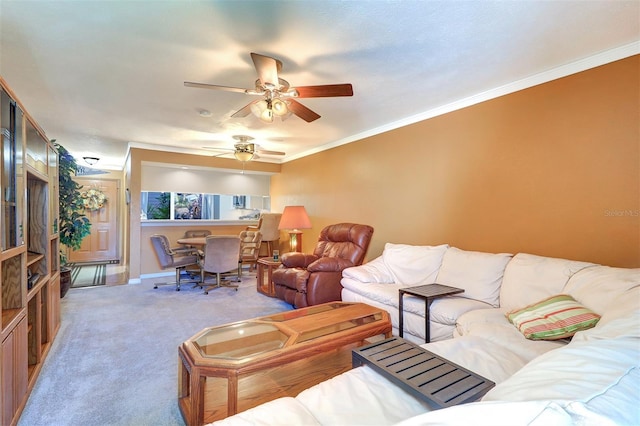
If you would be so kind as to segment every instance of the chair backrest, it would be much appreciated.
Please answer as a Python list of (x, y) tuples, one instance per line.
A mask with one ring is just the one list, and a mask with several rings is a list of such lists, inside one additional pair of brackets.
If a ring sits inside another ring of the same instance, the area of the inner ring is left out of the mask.
[(260, 231), (255, 231), (245, 230), (240, 232), (239, 236), (241, 243), (241, 255), (242, 259), (253, 259), (257, 260), (259, 253), (262, 239), (262, 235)]
[(150, 237), (155, 252), (158, 260), (162, 268), (165, 269), (171, 267), (173, 264), (173, 255), (168, 239), (165, 235), (155, 234)]
[(207, 230), (186, 230), (184, 234), (184, 238), (205, 237), (211, 235), (211, 231)]
[(355, 265), (360, 265), (364, 260), (374, 230), (372, 226), (349, 223), (340, 223), (325, 227), (321, 232), (319, 236), (317, 245), (314, 250), (314, 254), (319, 257), (336, 257), (348, 260)]
[(206, 243), (204, 249), (204, 256), (203, 269), (208, 272), (216, 273), (228, 272), (238, 267), (238, 263), (240, 259), (240, 238), (237, 236), (232, 236), (212, 235), (206, 237)]
[(278, 228), (282, 214), (283, 213), (262, 213), (260, 219), (260, 227), (259, 229), (262, 234), (262, 241), (274, 241), (280, 239), (280, 231)]

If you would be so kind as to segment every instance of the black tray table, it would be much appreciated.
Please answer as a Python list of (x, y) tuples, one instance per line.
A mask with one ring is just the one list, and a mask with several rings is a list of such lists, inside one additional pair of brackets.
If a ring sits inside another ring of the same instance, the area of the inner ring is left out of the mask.
[(429, 402), (436, 408), (442, 408), (475, 401), (479, 399), (496, 385), (495, 383), (477, 374), (447, 360), (419, 346), (398, 337), (394, 337), (352, 350), (352, 363), (353, 367), (368, 365), (400, 387), (419, 399)]

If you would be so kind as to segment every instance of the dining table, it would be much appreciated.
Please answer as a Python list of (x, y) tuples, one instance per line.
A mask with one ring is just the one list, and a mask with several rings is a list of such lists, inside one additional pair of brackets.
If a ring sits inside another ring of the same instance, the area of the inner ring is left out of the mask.
[(186, 238), (181, 238), (177, 240), (177, 243), (183, 245), (195, 246), (199, 246), (203, 247), (206, 243), (206, 237), (190, 237)]

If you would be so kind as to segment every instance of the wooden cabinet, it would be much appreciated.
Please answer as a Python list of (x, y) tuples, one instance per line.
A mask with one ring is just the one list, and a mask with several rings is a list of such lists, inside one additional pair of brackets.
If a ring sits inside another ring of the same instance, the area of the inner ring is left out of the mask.
[(18, 410), (26, 394), (28, 385), (27, 372), (27, 366), (24, 361), (27, 355), (27, 322), (23, 317), (15, 327), (2, 342), (2, 405), (3, 409), (2, 414), (2, 424), (7, 425), (11, 424), (15, 414)]
[(58, 159), (56, 150), (1, 77), (0, 78), (0, 139), (2, 146), (0, 153), (0, 200), (2, 215), (0, 230), (0, 292), (2, 297), (0, 339), (0, 388), (2, 392), (0, 403), (2, 425), (12, 425), (16, 424), (60, 325), (60, 292), (58, 214)]

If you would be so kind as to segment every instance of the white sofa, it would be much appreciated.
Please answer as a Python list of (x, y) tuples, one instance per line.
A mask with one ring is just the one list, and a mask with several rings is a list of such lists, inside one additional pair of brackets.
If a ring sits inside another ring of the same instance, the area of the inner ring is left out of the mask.
[[(463, 296), (436, 300), (431, 307), (432, 320), (431, 334), (439, 340), (422, 346), (495, 382), (496, 386), (478, 402), (438, 410), (415, 398), (368, 367), (359, 367), (307, 389), (294, 398), (280, 398), (215, 423), (221, 425), (269, 424), (274, 425), (459, 425), (463, 424), (492, 425), (574, 425), (640, 425), (640, 269), (613, 268), (589, 263), (524, 254), (511, 255), (470, 252), (446, 246), (428, 247), (388, 244), (382, 256), (364, 265), (343, 272), (343, 300), (363, 302), (382, 307), (391, 312), (396, 332), (398, 292), (401, 278), (413, 285), (436, 282), (464, 288)], [(529, 340), (505, 317), (507, 312), (522, 308), (558, 294), (569, 294), (580, 304), (602, 316), (594, 328), (577, 332), (571, 340)], [(424, 300), (405, 296), (406, 339), (424, 343)]]

